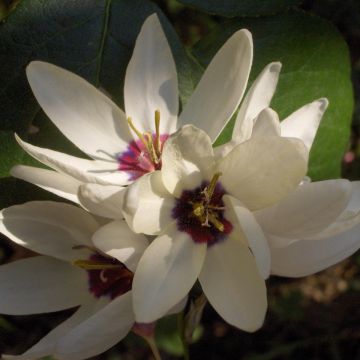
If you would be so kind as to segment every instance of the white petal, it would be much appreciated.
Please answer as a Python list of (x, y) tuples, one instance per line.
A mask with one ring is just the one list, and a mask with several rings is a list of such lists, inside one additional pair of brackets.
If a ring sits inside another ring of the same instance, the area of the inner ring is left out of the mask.
[(15, 356), (9, 355), (5, 355), (1, 356), (5, 359), (18, 360), (29, 360), (38, 359), (43, 357), (52, 355), (55, 350), (56, 344), (59, 340), (63, 336), (94, 313), (104, 306), (104, 301), (102, 300), (98, 301), (94, 299), (90, 299), (86, 304), (80, 306), (80, 308), (70, 317), (68, 319), (52, 330), (46, 335), (37, 343), (23, 354)]
[(134, 278), (133, 285), (134, 309), (137, 322), (146, 323), (154, 321), (160, 318), (185, 297), (195, 282), (201, 269), (206, 252), (206, 244), (196, 244), (186, 233), (177, 231), (175, 224), (172, 224), (163, 235), (161, 235), (152, 242), (145, 252), (138, 265)]
[(42, 188), (59, 196), (69, 200), (75, 203), (78, 203), (77, 191), (82, 182), (81, 182), (70, 176), (53, 171), (29, 166), (17, 165), (10, 170), (11, 175), (22, 180), (29, 182)]
[(168, 139), (164, 146), (162, 157), (162, 177), (163, 183), (169, 192), (179, 197), (183, 189), (192, 189), (198, 187), (202, 181), (207, 179), (213, 175), (214, 159), (213, 151), (211, 141), (205, 132), (191, 125), (186, 125), (180, 130)]
[(127, 173), (118, 170), (118, 162), (112, 161), (90, 160), (79, 158), (59, 152), (35, 146), (23, 141), (16, 135), (16, 139), (19, 144), (26, 152), (37, 160), (55, 170), (68, 175), (82, 182), (98, 183), (102, 184), (125, 185), (129, 183), (129, 177)]
[(115, 258), (127, 266), (130, 270), (134, 272), (141, 256), (149, 244), (145, 236), (133, 233), (126, 224), (124, 220), (116, 220), (100, 228), (94, 235), (92, 240), (95, 246), (106, 254)]
[(318, 272), (343, 260), (351, 255), (360, 248), (360, 223), (351, 229), (334, 236), (311, 240), (309, 239), (292, 242), (287, 246), (279, 247), (271, 247), (272, 259), (272, 273), (276, 275), (291, 277), (297, 277), (306, 276)]
[(106, 218), (115, 219), (123, 218), (122, 212), (123, 200), (125, 189), (125, 187), (111, 185), (89, 184), (85, 184), (79, 187), (78, 196), (80, 204), (87, 210), (96, 215), (101, 216)]
[(249, 139), (250, 135), (257, 136), (280, 136), (280, 124), (279, 119), (277, 113), (273, 110), (269, 108), (264, 108), (259, 114), (256, 118), (251, 120), (251, 124), (249, 121), (249, 136), (242, 135), (238, 137), (233, 137), (231, 140), (224, 144), (214, 148), (214, 152), (216, 159), (220, 159), (224, 157), (229, 153), (239, 144)]
[(360, 212), (360, 181), (352, 181), (351, 183), (352, 191), (350, 200), (345, 210), (345, 217), (350, 217), (358, 215)]
[(0, 308), (0, 313), (12, 315), (23, 315), (39, 313), (44, 313), (62, 310), (77, 306), (88, 299), (90, 295), (88, 288), (86, 271), (71, 265), (69, 263), (52, 258), (43, 256), (36, 256), (0, 266), (0, 281), (1, 285)]
[(213, 142), (219, 135), (237, 108), (245, 91), (251, 67), (253, 54), (253, 46), (251, 33), (243, 29), (233, 34), (220, 49), (212, 60), (180, 116), (180, 120), (182, 124), (192, 124), (206, 131)]
[(301, 140), (284, 138), (276, 136), (268, 136), (266, 137), (256, 136), (234, 148), (226, 157), (219, 162), (219, 170), (223, 174), (220, 180), (228, 193), (243, 202), (248, 209), (253, 210), (259, 209), (274, 204), (283, 198), (301, 182), (307, 171), (307, 163), (308, 153)]
[(99, 225), (90, 214), (83, 210), (72, 205), (62, 203), (46, 201), (36, 201), (10, 207), (2, 210), (0, 216), (0, 232), (7, 236), (13, 241), (18, 244), (41, 254), (52, 256), (56, 258), (72, 261), (88, 255), (88, 250), (73, 248), (80, 245), (92, 246), (91, 239), (94, 232), (98, 229)]
[(253, 257), (248, 248), (241, 243), (237, 238), (231, 236), (225, 240), (210, 247), (208, 250), (205, 262), (199, 277), (200, 282), (204, 292), (210, 303), (215, 309), (228, 323), (246, 331), (252, 332), (262, 326), (267, 308), (266, 289), (264, 280), (260, 277)]
[(280, 136), (281, 132), (280, 127), (280, 123), (278, 115), (275, 111), (269, 108), (264, 108), (254, 120), (254, 125), (252, 133), (252, 136)]
[(264, 231), (272, 235), (282, 237), (295, 239), (313, 236), (327, 227), (334, 222), (345, 209), (350, 199), (352, 189), (351, 184), (348, 180), (329, 180), (311, 183), (306, 183), (300, 186), (279, 203), (273, 206), (257, 212), (256, 217)]
[(226, 143), (221, 145), (214, 148), (214, 154), (216, 159), (219, 160), (226, 156), (229, 153), (233, 150), (235, 146), (236, 146), (241, 142), (237, 142), (236, 140), (231, 140)]
[(146, 19), (138, 36), (132, 57), (127, 68), (125, 80), (124, 94), (126, 115), (132, 118), (134, 123), (142, 132), (155, 130), (154, 123), (154, 116), (155, 110), (160, 110), (161, 118), (160, 128), (161, 132), (169, 134), (175, 131), (177, 123), (178, 105), (178, 87), (176, 67), (169, 45), (158, 18), (155, 13)]
[(250, 138), (253, 127), (253, 121), (263, 109), (268, 107), (275, 92), (282, 64), (278, 62), (274, 62), (267, 65), (256, 79), (246, 95), (241, 105), (235, 121), (232, 138), (237, 140), (239, 142), (243, 142)]
[[(334, 222), (329, 226), (325, 229), (310, 238), (317, 239), (322, 239), (335, 236), (349, 230), (355, 226), (360, 223), (360, 181), (351, 182), (352, 191), (350, 200), (346, 208)], [(282, 241), (280, 245), (282, 247)]]
[(174, 206), (174, 199), (172, 195), (167, 192), (162, 183), (161, 175), (160, 171), (156, 171), (145, 175), (129, 186), (126, 191), (124, 201), (124, 210), (123, 212), (126, 220), (132, 230), (137, 233), (144, 233), (150, 235), (154, 235), (165, 229), (172, 220), (171, 212)]
[(328, 100), (325, 98), (323, 98), (318, 100), (304, 106), (299, 109), (290, 115), (285, 119), (281, 123), (281, 135), (285, 137), (292, 137), (301, 139), (304, 143), (310, 152), (310, 150), (312, 145), (318, 128), (323, 115), (326, 110), (328, 106)]
[(105, 351), (114, 345), (128, 334), (134, 323), (134, 317), (132, 309), (131, 296), (131, 291), (112, 301), (107, 305), (67, 333), (59, 342), (55, 351), (54, 358), (62, 360), (80, 360), (89, 358)]
[(236, 199), (230, 196), (226, 195), (223, 198), (226, 208), (225, 217), (231, 222), (234, 227), (234, 235), (252, 250), (251, 251), (254, 256), (260, 274), (265, 280), (270, 276), (270, 264), (271, 263), (270, 250), (267, 241), (263, 232), (252, 213), (247, 209)]
[(131, 141), (131, 137), (124, 113), (107, 97), (83, 79), (68, 71), (48, 63), (37, 61), (32, 61), (27, 68), (27, 77), (34, 94), (40, 105), (52, 121), (67, 138), (88, 155), (95, 158), (109, 158), (108, 153), (112, 156), (126, 149), (127, 144)]

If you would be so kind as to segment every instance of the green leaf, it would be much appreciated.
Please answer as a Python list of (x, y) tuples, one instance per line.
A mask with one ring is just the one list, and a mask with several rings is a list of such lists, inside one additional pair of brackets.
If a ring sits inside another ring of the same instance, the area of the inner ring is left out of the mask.
[[(17, 132), (23, 138), (36, 145), (44, 146), (76, 155), (85, 156), (70, 143), (51, 123), (39, 107), (26, 80), (25, 69), (29, 62), (36, 59), (46, 61), (63, 67), (80, 75), (111, 96), (119, 106), (123, 107), (123, 86), (125, 73), (136, 38), (145, 19), (150, 15), (156, 12), (159, 16), (171, 46), (179, 72), (179, 83), (181, 98), (183, 104), (193, 89), (194, 83), (193, 73), (196, 66), (188, 57), (171, 25), (158, 7), (148, 0), (85, 0), (81, 1), (65, 0), (60, 2), (56, 0), (22, 0), (10, 14), (0, 28), (0, 76), (2, 80), (0, 84), (0, 140), (3, 148), (0, 154), (0, 177), (8, 177), (11, 166), (20, 163), (36, 164), (28, 157), (24, 157), (24, 153), (14, 141), (12, 133)], [(29, 131), (35, 124), (39, 131)]]
[[(184, 353), (183, 345), (179, 333), (177, 315), (170, 315), (172, 316), (167, 316), (161, 319), (157, 322), (156, 331), (156, 342), (159, 348), (163, 350), (172, 355), (178, 356), (182, 356)], [(203, 333), (203, 329), (200, 324), (195, 330), (192, 339), (193, 343), (199, 341)]]
[[(350, 75), (350, 63), (347, 45), (332, 24), (323, 19), (300, 12), (291, 12), (285, 15), (254, 19), (235, 19), (218, 27), (197, 45), (193, 52), (201, 63), (205, 67), (218, 49), (230, 35), (240, 28), (248, 28), (253, 34), (255, 50), (253, 67), (251, 75), (250, 84), (259, 73), (265, 65), (273, 61), (281, 61), (283, 65), (277, 90), (271, 105), (280, 115), (281, 120), (303, 105), (321, 97), (329, 98), (330, 105), (324, 117), (315, 140), (310, 156), (309, 175), (312, 179), (317, 180), (340, 177), (341, 171), (341, 160), (348, 143), (353, 104), (353, 96)], [(220, 138), (222, 143), (230, 138), (233, 124), (233, 120)]]
[(256, 16), (273, 14), (285, 11), (291, 7), (299, 4), (302, 0), (220, 0), (177, 0), (181, 3), (192, 6), (200, 10), (211, 14), (229, 17), (242, 16)]

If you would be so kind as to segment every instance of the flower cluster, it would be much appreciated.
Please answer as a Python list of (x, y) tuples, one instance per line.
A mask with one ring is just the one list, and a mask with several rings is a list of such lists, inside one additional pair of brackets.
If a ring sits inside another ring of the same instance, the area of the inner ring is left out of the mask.
[[(267, 308), (265, 280), (272, 274), (293, 277), (308, 275), (326, 268), (352, 254), (360, 247), (360, 183), (341, 179), (313, 182), (306, 177), (309, 153), (322, 117), (328, 105), (327, 99), (320, 99), (304, 106), (280, 122), (278, 115), (269, 106), (277, 84), (282, 64), (275, 62), (265, 67), (244, 96), (252, 63), (253, 47), (251, 34), (246, 30), (236, 31), (215, 55), (180, 115), (176, 67), (167, 41), (156, 14), (146, 20), (136, 41), (135, 48), (126, 72), (124, 92), (125, 113), (107, 97), (80, 77), (53, 65), (37, 61), (27, 67), (27, 76), (34, 95), (45, 112), (62, 133), (90, 158), (85, 159), (34, 146), (17, 137), (20, 147), (51, 169), (18, 165), (12, 169), (12, 175), (37, 185), (74, 203), (35, 201), (1, 210), (0, 231), (12, 241), (42, 255), (0, 266), (0, 313), (22, 315), (49, 312), (78, 307), (72, 316), (55, 328), (27, 351), (14, 357), (23, 360), (52, 355), (58, 359), (79, 360), (101, 353), (119, 341), (132, 329), (151, 324), (168, 314), (180, 311), (186, 306), (187, 296), (198, 279), (208, 301), (224, 320), (240, 329), (251, 332), (262, 326)], [(214, 148), (213, 144), (240, 104), (232, 136), (228, 143)]]

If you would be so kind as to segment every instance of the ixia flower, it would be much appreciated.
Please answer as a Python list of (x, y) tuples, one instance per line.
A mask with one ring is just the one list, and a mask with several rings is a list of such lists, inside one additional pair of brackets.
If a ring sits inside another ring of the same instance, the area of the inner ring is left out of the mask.
[[(291, 277), (305, 276), (322, 270), (346, 258), (359, 249), (360, 245), (359, 237), (360, 211), (360, 181), (352, 182), (342, 179), (313, 182), (307, 177), (296, 190), (277, 204), (254, 213), (257, 221), (261, 227), (268, 241), (271, 254), (271, 270), (273, 274)], [(277, 113), (268, 107), (276, 86), (280, 69), (280, 64), (274, 63), (266, 67), (251, 87), (243, 101), (236, 119), (231, 141), (215, 149), (217, 156), (222, 157), (231, 151), (236, 145), (245, 141), (251, 137), (264, 136), (280, 136), (301, 139), (309, 153), (324, 113), (328, 106), (328, 100), (324, 98), (317, 100), (302, 107), (280, 122)]]
[[(359, 249), (360, 245), (359, 237), (360, 225), (360, 181), (352, 182), (342, 179), (313, 182), (309, 179), (304, 179), (300, 186), (287, 197), (275, 205), (256, 212), (255, 216), (269, 243), (271, 255), (271, 270), (273, 274), (292, 277), (296, 277), (308, 275), (324, 269), (346, 258)], [(245, 125), (252, 137), (263, 136), (289, 136), (300, 139), (304, 144), (308, 152), (310, 152), (321, 118), (328, 104), (327, 99), (321, 99), (303, 107), (280, 123), (276, 112), (268, 108), (263, 110), (254, 120)], [(226, 151), (230, 151), (237, 143), (245, 140), (233, 135), (233, 142), (228, 144)]]
[(14, 242), (43, 255), (24, 259), (0, 266), (0, 314), (23, 315), (51, 312), (78, 307), (72, 316), (48, 333), (36, 344), (24, 353), (16, 356), (2, 356), (21, 360), (33, 359), (51, 355), (58, 359), (79, 360), (93, 356), (106, 350), (123, 338), (131, 329), (135, 322), (132, 307), (132, 297), (131, 292), (133, 276), (138, 260), (148, 244), (145, 236), (134, 234), (123, 221), (113, 221), (101, 227), (94, 217), (82, 209), (64, 203), (46, 202), (30, 202), (22, 205), (9, 207), (1, 211), (0, 231)]
[(312, 144), (323, 116), (328, 106), (328, 99), (322, 98), (314, 101), (301, 107), (280, 122), (277, 113), (269, 107), (277, 85), (282, 65), (278, 62), (274, 62), (267, 65), (258, 76), (248, 91), (242, 102), (236, 117), (231, 140), (223, 145), (216, 147), (214, 152), (220, 157), (225, 155), (236, 145), (247, 140), (253, 135), (259, 134), (266, 135), (282, 134), (280, 136), (300, 138), (310, 151)]
[(144, 253), (140, 261), (134, 278), (133, 291), (135, 316), (138, 322), (149, 322), (161, 316), (187, 293), (198, 278), (205, 294), (211, 304), (227, 322), (247, 331), (254, 331), (262, 325), (267, 306), (265, 281), (270, 271), (270, 256), (268, 243), (251, 212), (276, 203), (297, 187), (305, 175), (307, 168), (307, 151), (300, 140), (272, 136), (252, 138), (236, 147), (226, 156), (219, 160), (215, 158), (210, 137), (203, 131), (188, 124), (168, 139), (164, 146), (162, 158), (162, 170), (143, 176), (126, 189), (124, 213), (130, 226), (134, 231), (157, 236)]
[[(127, 185), (146, 173), (161, 169), (161, 155), (164, 143), (171, 134), (183, 125), (189, 123), (206, 130), (212, 141), (216, 139), (236, 109), (245, 91), (252, 62), (253, 47), (251, 34), (246, 30), (241, 30), (232, 35), (213, 58), (192, 95), (179, 116), (178, 82), (175, 64), (168, 42), (155, 13), (146, 20), (136, 41), (134, 51), (126, 71), (124, 91), (125, 112), (118, 108), (113, 102), (97, 89), (78, 76), (56, 66), (38, 61), (32, 62), (27, 68), (27, 75), (30, 85), (37, 100), (50, 119), (67, 138), (93, 160), (79, 158), (55, 151), (34, 146), (23, 141), (17, 137), (18, 142), (29, 154), (55, 171), (19, 166), (13, 169), (12, 174), (71, 200), (77, 202), (77, 191), (80, 184), (85, 183), (108, 185), (108, 191), (113, 195), (113, 186)], [(99, 193), (108, 196), (99, 190), (94, 196), (96, 201), (101, 201)]]

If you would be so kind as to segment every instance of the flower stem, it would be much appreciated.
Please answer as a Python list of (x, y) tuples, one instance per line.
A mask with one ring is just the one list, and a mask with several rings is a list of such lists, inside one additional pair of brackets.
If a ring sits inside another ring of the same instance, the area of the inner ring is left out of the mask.
[(146, 336), (147, 337), (143, 337), (147, 343), (150, 348), (155, 359), (156, 360), (161, 360), (161, 356), (156, 344), (155, 340), (153, 336), (150, 337)]
[(190, 360), (189, 349), (189, 345), (186, 338), (185, 333), (185, 329), (184, 312), (180, 312), (182, 313), (179, 313), (177, 318), (178, 328), (180, 338), (183, 348), (183, 349), (184, 355), (183, 353), (184, 360)]

